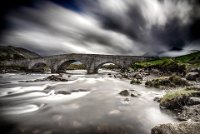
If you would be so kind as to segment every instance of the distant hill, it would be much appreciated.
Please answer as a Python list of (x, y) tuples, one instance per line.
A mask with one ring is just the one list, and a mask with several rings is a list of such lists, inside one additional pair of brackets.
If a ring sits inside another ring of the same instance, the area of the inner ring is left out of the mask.
[(198, 52), (193, 52), (193, 53), (181, 56), (175, 58), (176, 61), (183, 63), (196, 64), (200, 64), (200, 51), (196, 51)]
[(0, 61), (9, 60), (14, 60), (25, 59), (29, 59), (33, 58), (42, 57), (36, 53), (33, 52), (23, 48), (10, 46), (0, 46)]
[(185, 65), (187, 68), (200, 67), (200, 51), (197, 51), (186, 55), (175, 57), (165, 57), (157, 58), (147, 61), (138, 62), (132, 65), (132, 68), (136, 69), (141, 68), (165, 68), (169, 67), (174, 64), (175, 66), (177, 63), (177, 66)]

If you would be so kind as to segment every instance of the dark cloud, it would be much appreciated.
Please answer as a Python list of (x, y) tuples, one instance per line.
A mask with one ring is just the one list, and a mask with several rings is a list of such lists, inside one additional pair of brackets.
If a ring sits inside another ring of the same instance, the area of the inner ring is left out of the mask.
[(171, 48), (175, 48), (180, 49), (188, 43), (189, 35), (189, 30), (188, 32), (189, 26), (184, 26), (180, 24), (181, 22), (177, 18), (173, 18), (175, 19), (168, 21), (165, 26), (161, 27), (156, 25), (153, 26), (151, 30), (151, 34), (153, 35), (156, 40), (160, 40), (162, 43), (163, 44), (167, 45)]
[[(164, 45), (170, 48), (169, 49), (173, 48), (177, 48), (181, 49), (182, 48), (189, 43), (200, 39), (199, 29), (200, 25), (199, 20), (200, 15), (199, 4), (199, 0), (154, 0), (149, 3), (145, 0), (138, 1), (136, 0), (131, 2), (130, 0), (125, 0), (124, 3), (126, 3), (127, 9), (123, 15), (121, 12), (114, 12), (110, 9), (106, 10), (104, 7), (102, 8), (101, 2), (98, 1), (94, 2), (86, 0), (85, 5), (87, 10), (89, 9), (93, 13), (98, 16), (103, 23), (104, 28), (109, 29), (125, 34), (134, 40), (140, 41), (144, 44), (148, 44), (157, 43), (160, 45)], [(155, 9), (149, 10), (147, 5), (147, 9), (144, 13), (145, 7), (141, 5), (149, 4)], [(152, 25), (149, 30), (147, 27), (148, 24)], [(145, 16), (146, 14), (151, 20), (149, 21)], [(150, 30), (149, 34), (145, 33), (149, 31)], [(156, 15), (153, 13), (158, 12)], [(153, 23), (150, 24), (152, 19)], [(153, 22), (154, 21), (158, 21), (159, 22)], [(161, 21), (165, 21), (164, 23)], [(113, 0), (108, 0), (111, 1)]]
[(141, 28), (145, 27), (146, 23), (144, 18), (143, 17), (139, 8), (140, 7), (134, 6), (132, 8), (128, 10), (126, 14), (127, 14), (127, 18), (124, 18), (121, 20), (120, 21), (118, 17), (114, 17), (114, 18), (106, 16), (102, 16), (102, 18), (101, 18), (103, 22), (104, 28), (109, 29), (125, 34), (131, 38), (135, 40), (139, 40), (141, 41), (143, 40), (142, 33), (143, 32)]

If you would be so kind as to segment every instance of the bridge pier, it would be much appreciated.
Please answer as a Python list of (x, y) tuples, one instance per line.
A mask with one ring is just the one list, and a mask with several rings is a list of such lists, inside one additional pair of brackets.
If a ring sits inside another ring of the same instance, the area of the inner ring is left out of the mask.
[(87, 74), (97, 74), (98, 72), (98, 70), (97, 69), (93, 69), (89, 68), (91, 69), (87, 69)]

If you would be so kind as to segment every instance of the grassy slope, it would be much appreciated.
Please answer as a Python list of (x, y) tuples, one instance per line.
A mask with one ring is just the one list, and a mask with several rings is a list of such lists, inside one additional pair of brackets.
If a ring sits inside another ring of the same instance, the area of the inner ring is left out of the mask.
[(196, 52), (186, 55), (173, 58), (161, 58), (153, 60), (142, 62), (135, 63), (135, 64), (131, 67), (135, 69), (149, 67), (157, 65), (161, 65), (170, 63), (175, 61), (176, 62), (179, 64), (182, 64), (187, 66), (188, 67), (200, 67), (200, 51)]
[(196, 52), (186, 55), (182, 56), (180, 56), (175, 58), (176, 61), (182, 63), (195, 65), (200, 66), (200, 51)]

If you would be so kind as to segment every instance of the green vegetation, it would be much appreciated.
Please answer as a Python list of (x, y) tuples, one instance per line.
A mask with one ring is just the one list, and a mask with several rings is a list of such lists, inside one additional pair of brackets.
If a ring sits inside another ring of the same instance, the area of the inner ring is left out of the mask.
[(101, 68), (110, 70), (119, 69), (119, 66), (118, 66), (114, 64), (108, 64), (110, 65), (105, 65), (101, 66)]
[(148, 61), (140, 62), (138, 62), (132, 65), (132, 68), (136, 70), (141, 68), (148, 69), (158, 69), (163, 72), (165, 73), (170, 72), (184, 73), (184, 72), (187, 68), (194, 67), (200, 67), (200, 51), (196, 52), (186, 55), (173, 58), (156, 58), (152, 60)]
[(189, 97), (196, 96), (200, 94), (200, 88), (191, 87), (191, 88), (180, 89), (167, 92), (161, 99), (160, 104), (160, 105), (165, 107), (168, 108), (179, 108), (187, 104), (187, 103), (189, 99)]
[(174, 75), (168, 78), (166, 77), (157, 78), (150, 81), (148, 81), (144, 84), (148, 87), (153, 87), (157, 88), (166, 87), (170, 87), (185, 86), (189, 86), (189, 83), (185, 80), (181, 79), (181, 77)]
[(66, 68), (69, 70), (85, 70), (86, 68), (87, 67), (83, 64), (71, 64)]
[(176, 57), (175, 60), (180, 63), (190, 64), (193, 65), (200, 66), (200, 51), (198, 51), (187, 55)]

